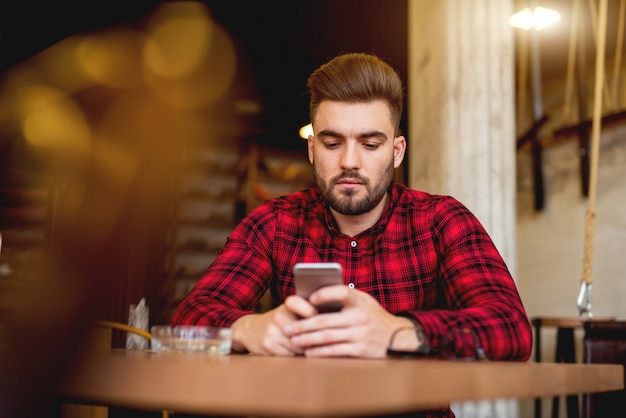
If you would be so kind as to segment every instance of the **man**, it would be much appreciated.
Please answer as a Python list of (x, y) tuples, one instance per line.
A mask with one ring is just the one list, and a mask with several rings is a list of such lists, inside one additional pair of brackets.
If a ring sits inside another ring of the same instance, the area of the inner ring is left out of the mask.
[[(448, 357), (464, 351), (470, 345), (491, 360), (528, 360), (532, 348), (532, 331), (515, 284), (505, 264), (482, 225), (468, 209), (452, 197), (432, 195), (410, 189), (393, 181), (393, 172), (403, 161), (407, 143), (399, 131), (404, 91), (399, 77), (390, 65), (371, 54), (351, 53), (336, 57), (313, 72), (307, 83), (310, 94), (310, 115), (314, 134), (308, 138), (308, 156), (313, 168), (317, 187), (265, 202), (249, 214), (233, 231), (221, 252), (176, 311), (171, 323), (231, 327), (233, 351), (282, 356), (384, 358), (394, 330), (414, 326), (426, 335), (420, 351)], [(295, 262), (340, 262), (344, 272), (344, 284), (320, 288), (307, 300), (294, 294), (292, 271)], [(255, 314), (252, 309), (268, 288), (272, 292), (273, 309)], [(340, 312), (318, 314), (315, 305), (336, 300), (344, 306)], [(451, 335), (467, 335), (472, 338), (457, 338), (451, 351), (448, 343)], [(398, 348), (404, 350), (416, 341), (405, 340)]]

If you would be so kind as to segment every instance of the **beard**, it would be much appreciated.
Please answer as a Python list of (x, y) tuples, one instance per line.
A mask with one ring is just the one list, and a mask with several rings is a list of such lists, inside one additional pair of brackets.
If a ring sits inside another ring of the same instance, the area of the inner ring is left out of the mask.
[[(362, 215), (372, 210), (379, 204), (386, 194), (393, 179), (394, 170), (393, 160), (382, 174), (379, 181), (374, 184), (368, 179), (353, 171), (344, 171), (339, 175), (325, 182), (313, 163), (313, 169), (314, 179), (324, 198), (332, 209), (343, 215)], [(355, 190), (347, 190), (337, 191), (334, 186), (341, 180), (347, 178), (356, 179), (362, 183), (366, 190), (366, 196), (358, 198)]]

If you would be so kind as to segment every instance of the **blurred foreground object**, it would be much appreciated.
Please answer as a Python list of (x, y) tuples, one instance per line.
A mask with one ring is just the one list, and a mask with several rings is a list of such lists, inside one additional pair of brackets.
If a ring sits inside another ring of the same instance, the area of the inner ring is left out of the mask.
[(6, 71), (0, 78), (0, 183), (3, 244), (0, 283), (0, 409), (5, 417), (22, 418), (56, 416), (56, 382), (66, 373), (76, 352), (83, 346), (93, 319), (127, 322), (128, 305), (145, 295), (149, 306), (160, 299), (158, 280), (174, 172), (182, 165), (181, 156), (189, 145), (215, 139), (213, 133), (227, 126), (241, 127), (235, 102), (254, 99), (248, 85), (235, 83), (242, 73), (234, 44), (222, 28), (215, 24), (205, 6), (195, 2), (163, 2), (141, 20), (126, 27), (116, 27), (70, 36)]
[[(136, 305), (131, 303), (129, 310), (129, 318), (128, 325), (133, 328), (139, 329), (148, 332), (149, 326), (149, 309), (144, 298)], [(129, 332), (127, 334), (126, 345), (126, 349), (145, 349), (149, 348), (149, 340), (135, 333)]]

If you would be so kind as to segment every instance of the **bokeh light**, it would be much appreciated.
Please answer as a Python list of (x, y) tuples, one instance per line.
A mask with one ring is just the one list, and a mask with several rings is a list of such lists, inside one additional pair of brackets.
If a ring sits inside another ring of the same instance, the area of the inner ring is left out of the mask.
[(146, 73), (146, 80), (156, 98), (173, 107), (181, 109), (198, 108), (223, 100), (227, 91), (231, 88), (235, 79), (237, 63), (235, 49), (231, 39), (220, 26), (216, 25), (205, 7), (199, 3), (168, 3), (161, 6), (153, 16), (147, 30), (148, 41), (143, 54)]
[(73, 99), (64, 92), (53, 87), (33, 85), (23, 89), (17, 99), (22, 110), (23, 120), (23, 135), (27, 142), (31, 145), (53, 151), (53, 155), (61, 151), (66, 155), (85, 157), (90, 144), (90, 129), (82, 110)]
[(115, 88), (131, 88), (142, 84), (142, 79), (140, 54), (144, 46), (145, 37), (141, 32), (128, 29), (115, 29), (96, 34), (87, 35), (81, 40), (76, 52), (78, 63), (93, 80), (101, 84)]

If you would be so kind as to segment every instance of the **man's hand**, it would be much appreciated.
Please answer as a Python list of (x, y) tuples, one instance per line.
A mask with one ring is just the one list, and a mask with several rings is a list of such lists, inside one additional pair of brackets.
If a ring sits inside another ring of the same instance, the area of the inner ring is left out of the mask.
[(297, 322), (302, 318), (306, 318), (317, 314), (315, 309), (308, 301), (296, 295), (288, 297), (290, 308), (285, 304), (261, 314), (250, 314), (237, 319), (232, 325), (232, 346), (235, 351), (247, 351), (254, 354), (285, 356), (291, 356), (303, 354), (303, 349), (299, 346), (293, 344), (289, 336), (284, 333), (284, 329), (288, 328), (290, 324)]
[(289, 339), (289, 346), (295, 352), (302, 353), (309, 357), (343, 357), (384, 358), (393, 331), (401, 327), (414, 326), (408, 318), (395, 316), (388, 312), (369, 294), (341, 285), (321, 288), (310, 296), (311, 304), (316, 305), (331, 301), (341, 301), (344, 308), (339, 312), (314, 315), (306, 307), (315, 308), (301, 298), (287, 298), (284, 305), (289, 312), (299, 312), (300, 320), (286, 321), (277, 326), (282, 327), (282, 334)]

